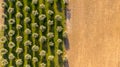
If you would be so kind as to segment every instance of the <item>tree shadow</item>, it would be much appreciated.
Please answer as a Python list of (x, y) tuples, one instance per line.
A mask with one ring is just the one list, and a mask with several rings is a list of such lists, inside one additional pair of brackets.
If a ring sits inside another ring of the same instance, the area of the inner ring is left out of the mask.
[(64, 67), (69, 67), (69, 63), (68, 60), (64, 62)]
[(69, 40), (68, 37), (67, 38), (66, 37), (64, 41), (66, 50), (69, 50), (70, 48)]
[[(66, 20), (70, 20), (71, 18), (71, 9), (68, 8), (69, 2), (68, 4), (68, 0), (64, 0), (66, 1), (66, 5), (65, 12)], [(65, 45), (65, 49), (68, 50), (70, 49), (70, 45), (68, 35), (64, 40)], [(64, 63), (64, 67), (69, 67), (69, 63), (67, 59)]]
[(58, 0), (57, 3), (57, 10), (60, 12), (62, 12), (62, 5), (61, 0)]
[(71, 16), (71, 10), (67, 7), (66, 7), (65, 11), (66, 21), (67, 19), (70, 20)]
[(9, 0), (2, 0), (6, 2)]

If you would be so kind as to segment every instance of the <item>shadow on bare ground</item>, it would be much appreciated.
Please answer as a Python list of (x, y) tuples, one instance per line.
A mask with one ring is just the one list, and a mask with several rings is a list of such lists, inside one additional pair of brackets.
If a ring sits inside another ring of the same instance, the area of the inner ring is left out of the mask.
[[(71, 10), (67, 7), (66, 6), (65, 11), (66, 20), (70, 20), (71, 18)], [(67, 38), (66, 37), (64, 41), (66, 50), (69, 50), (70, 49), (68, 35)]]
[(70, 48), (69, 43), (69, 39), (67, 38), (66, 37), (65, 42), (64, 40), (66, 50), (69, 50)]
[(64, 61), (64, 67), (69, 67), (69, 64), (67, 60), (65, 63)]
[(65, 12), (66, 16), (66, 19), (70, 20), (71, 16), (71, 11), (67, 6), (65, 10), (66, 14)]

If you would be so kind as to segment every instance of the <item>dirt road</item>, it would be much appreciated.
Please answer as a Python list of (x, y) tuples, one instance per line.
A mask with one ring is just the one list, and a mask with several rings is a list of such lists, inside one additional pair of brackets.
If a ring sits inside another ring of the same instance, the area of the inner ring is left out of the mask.
[(67, 24), (69, 40), (69, 46), (70, 46), (67, 52), (69, 61), (69, 67), (120, 67), (120, 1), (118, 0), (70, 0), (70, 4), (69, 7), (71, 11), (71, 16), (70, 20), (68, 20)]

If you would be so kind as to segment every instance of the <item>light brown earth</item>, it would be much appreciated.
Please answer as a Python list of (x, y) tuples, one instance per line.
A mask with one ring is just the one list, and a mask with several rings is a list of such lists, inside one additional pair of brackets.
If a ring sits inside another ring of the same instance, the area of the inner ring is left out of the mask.
[[(1, 27), (2, 27), (4, 20), (2, 17), (3, 12), (3, 8), (1, 6), (1, 2), (2, 4), (3, 0), (0, 0), (0, 37), (2, 34)], [(2, 59), (2, 57), (0, 53), (0, 62)], [(2, 48), (2, 44), (0, 44), (0, 48)], [(0, 67), (2, 67), (1, 61), (0, 63)]]
[(69, 67), (120, 67), (120, 0), (70, 0), (69, 7), (71, 10), (71, 18), (69, 22), (67, 22), (68, 34), (70, 48), (69, 49), (67, 52), (68, 59), (69, 63)]
[(1, 6), (1, 2), (2, 4), (3, 0), (0, 0), (0, 29), (4, 21), (4, 19), (2, 17), (3, 12), (3, 8)]

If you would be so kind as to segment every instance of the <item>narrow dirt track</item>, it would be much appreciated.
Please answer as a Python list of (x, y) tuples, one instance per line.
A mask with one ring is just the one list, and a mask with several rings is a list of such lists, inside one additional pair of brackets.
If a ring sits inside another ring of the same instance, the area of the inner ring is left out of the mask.
[(69, 67), (120, 67), (120, 1), (118, 0), (70, 0), (69, 7), (71, 11), (71, 17), (69, 21), (67, 23), (69, 44), (69, 48), (67, 52), (68, 58)]

